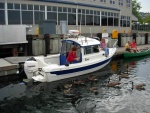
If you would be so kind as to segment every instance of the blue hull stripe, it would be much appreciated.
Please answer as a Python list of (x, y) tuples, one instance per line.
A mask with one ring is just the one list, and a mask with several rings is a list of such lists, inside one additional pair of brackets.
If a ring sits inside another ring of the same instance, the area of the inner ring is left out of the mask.
[(110, 60), (112, 59), (110, 58), (106, 60), (95, 64), (83, 67), (79, 68), (72, 69), (68, 70), (57, 71), (51, 72), (49, 73), (59, 75), (72, 73), (86, 70), (91, 69), (97, 67), (106, 63)]

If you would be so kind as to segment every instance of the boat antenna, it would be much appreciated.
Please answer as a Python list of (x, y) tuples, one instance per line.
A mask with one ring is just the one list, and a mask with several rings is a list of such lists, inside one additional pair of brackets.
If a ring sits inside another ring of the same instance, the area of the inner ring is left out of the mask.
[(92, 37), (91, 27), (90, 29), (91, 39)]
[(82, 13), (81, 11), (80, 23), (80, 37), (81, 35), (81, 30), (82, 18)]

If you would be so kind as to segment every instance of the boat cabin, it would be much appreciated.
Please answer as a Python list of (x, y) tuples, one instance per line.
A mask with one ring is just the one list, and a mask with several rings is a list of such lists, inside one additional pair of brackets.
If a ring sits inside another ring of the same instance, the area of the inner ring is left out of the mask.
[(73, 46), (76, 46), (77, 48), (76, 55), (79, 59), (80, 57), (80, 60), (73, 63), (77, 63), (87, 61), (93, 58), (97, 58), (97, 55), (99, 54), (96, 55), (97, 52), (98, 54), (100, 50), (99, 51), (100, 45), (100, 41), (99, 41), (95, 39), (81, 36), (77, 36), (79, 37), (64, 39), (66, 40), (62, 40), (62, 45), (60, 53), (60, 65), (65, 65), (67, 61), (66, 59), (70, 50), (71, 50)]

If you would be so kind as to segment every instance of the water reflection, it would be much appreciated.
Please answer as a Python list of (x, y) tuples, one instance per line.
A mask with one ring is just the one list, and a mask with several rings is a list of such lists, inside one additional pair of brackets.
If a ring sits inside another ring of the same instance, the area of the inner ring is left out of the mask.
[[(1, 85), (0, 92), (0, 109), (1, 113), (42, 113), (112, 113), (148, 113), (150, 110), (150, 82), (149, 84), (150, 76), (149, 72), (150, 68), (150, 56), (146, 57), (141, 57), (137, 59), (117, 60), (113, 61), (107, 66), (101, 70), (97, 72), (90, 74), (78, 77), (59, 81), (50, 83), (37, 83), (31, 82), (25, 83), (21, 81), (10, 82), (5, 85)], [(142, 83), (146, 83), (145, 90), (140, 91), (135, 89), (132, 90), (132, 81), (136, 85)], [(118, 76), (118, 70), (123, 72), (129, 74), (129, 78), (123, 78), (119, 81)], [(110, 78), (111, 83), (118, 80), (121, 84), (115, 87), (107, 87), (106, 83), (107, 84)], [(65, 85), (67, 84), (72, 84), (69, 86)]]

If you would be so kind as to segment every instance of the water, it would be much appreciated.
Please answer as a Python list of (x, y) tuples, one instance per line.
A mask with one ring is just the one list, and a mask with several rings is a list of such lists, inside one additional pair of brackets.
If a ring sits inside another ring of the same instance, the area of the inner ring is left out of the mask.
[[(90, 81), (87, 79), (91, 74), (61, 81), (50, 83), (32, 83), (34, 82), (24, 83), (21, 79), (13, 81), (3, 80), (6, 81), (0, 84), (0, 113), (149, 113), (150, 109), (150, 71), (149, 73), (150, 67), (150, 56), (142, 57), (134, 59), (120, 60), (114, 60), (107, 66), (101, 70), (97, 72), (92, 73), (93, 75), (98, 76), (98, 81)], [(106, 85), (109, 77), (111, 81), (119, 81), (117, 74), (118, 70), (126, 73), (128, 71), (129, 75), (129, 79), (121, 79), (121, 84), (116, 87), (107, 87)], [(63, 85), (67, 83), (72, 83), (73, 80), (77, 79), (81, 80), (85, 80), (85, 84), (81, 85), (73, 85), (70, 90), (70, 94), (64, 96), (64, 89)], [(135, 85), (141, 83), (146, 83), (145, 90), (132, 89), (131, 81), (133, 81)], [(92, 87), (96, 87), (97, 91), (93, 92), (89, 90)]]

